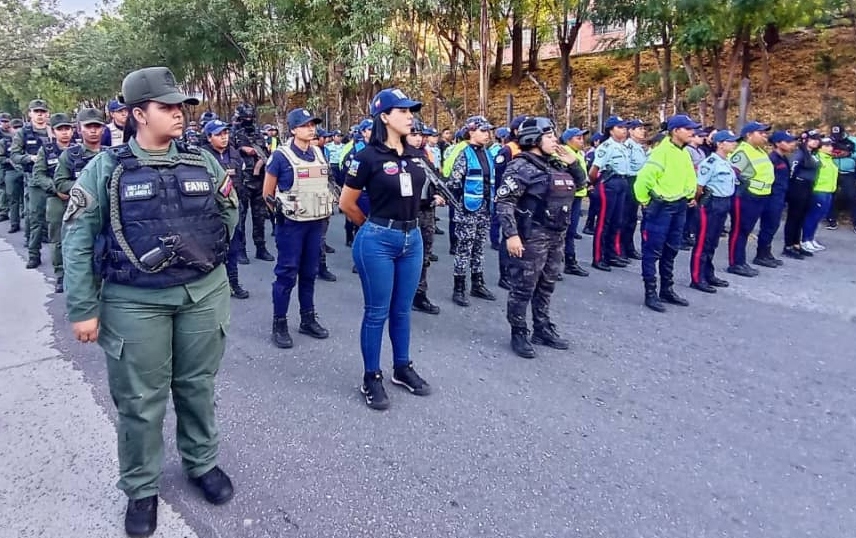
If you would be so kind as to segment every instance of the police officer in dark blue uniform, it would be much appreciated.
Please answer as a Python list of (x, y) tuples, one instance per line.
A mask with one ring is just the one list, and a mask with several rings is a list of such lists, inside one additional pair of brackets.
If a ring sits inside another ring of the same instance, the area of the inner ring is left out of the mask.
[[(233, 185), (239, 182), (244, 166), (244, 162), (239, 152), (229, 142), (231, 125), (217, 119), (209, 120), (205, 121), (205, 127), (203, 131), (205, 142), (201, 148), (211, 153), (226, 172)], [(240, 252), (241, 243), (233, 239), (230, 243), (228, 252), (225, 262), (226, 270), (232, 296), (239, 299), (247, 299), (250, 293), (240, 286), (238, 268), (238, 256)]]
[(315, 311), (314, 298), (315, 281), (318, 274), (324, 221), (332, 214), (333, 196), (328, 187), (329, 168), (319, 147), (312, 145), (316, 128), (322, 121), (301, 107), (288, 113), (287, 124), (291, 138), (280, 146), (268, 159), (264, 185), (265, 200), (276, 217), (275, 233), (278, 255), (272, 292), (274, 314), (272, 336), (274, 344), (281, 348), (293, 348), (293, 341), (288, 331), (287, 314), (292, 290), (297, 284), (301, 320), (298, 332), (320, 339), (328, 338), (329, 332), (318, 323)]

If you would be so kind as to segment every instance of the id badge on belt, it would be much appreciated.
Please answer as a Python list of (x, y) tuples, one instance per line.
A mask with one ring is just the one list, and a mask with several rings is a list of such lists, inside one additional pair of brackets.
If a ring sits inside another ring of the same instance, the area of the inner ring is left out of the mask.
[(400, 184), (400, 191), (402, 197), (413, 197), (413, 189), (411, 175), (408, 173), (404, 172), (399, 174)]

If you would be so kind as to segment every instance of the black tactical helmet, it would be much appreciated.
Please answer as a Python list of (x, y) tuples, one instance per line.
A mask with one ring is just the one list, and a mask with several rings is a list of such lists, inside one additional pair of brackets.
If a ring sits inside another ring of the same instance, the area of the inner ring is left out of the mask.
[(254, 107), (251, 105), (246, 103), (242, 103), (237, 106), (235, 114), (239, 120), (248, 119), (255, 119), (255, 115), (256, 116)]
[(517, 137), (518, 143), (522, 146), (536, 146), (543, 135), (555, 131), (555, 127), (553, 123), (549, 118), (543, 117), (529, 117), (523, 121), (517, 131)]
[(422, 121), (418, 119), (414, 119), (413, 122), (411, 129), (411, 134), (422, 134), (424, 130), (424, 125)]
[(199, 126), (204, 127), (207, 122), (212, 121), (219, 119), (218, 115), (209, 110), (202, 113), (199, 119)]

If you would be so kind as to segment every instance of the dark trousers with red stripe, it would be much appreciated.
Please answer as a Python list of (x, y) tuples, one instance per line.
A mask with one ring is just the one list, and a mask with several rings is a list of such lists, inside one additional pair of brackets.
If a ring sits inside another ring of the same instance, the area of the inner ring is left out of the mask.
[(622, 224), (625, 199), (628, 186), (626, 178), (622, 176), (613, 176), (604, 182), (599, 182), (596, 187), (598, 191), (600, 204), (593, 242), (593, 262), (609, 261), (618, 257), (620, 250), (619, 243)]
[(620, 235), (620, 242), (621, 254), (625, 256), (636, 250), (634, 243), (634, 236), (636, 232), (638, 220), (639, 206), (638, 202), (635, 197), (633, 186), (637, 176), (632, 176), (628, 178), (628, 186), (625, 197), (622, 220), (623, 220)]
[(746, 264), (746, 249), (748, 238), (758, 221), (767, 204), (768, 196), (758, 196), (748, 192), (744, 192), (733, 196), (731, 215), (732, 222), (729, 240), (729, 264), (733, 266)]
[(657, 265), (659, 261), (660, 279), (663, 287), (671, 286), (674, 280), (673, 272), (674, 262), (682, 243), (682, 236), (686, 217), (687, 199), (682, 199), (677, 201), (671, 202), (652, 200), (645, 210), (645, 217), (643, 221), (643, 235), (645, 239), (642, 246), (642, 259), (641, 263), (643, 280), (647, 283), (655, 283), (657, 276)]
[(706, 202), (698, 207), (699, 222), (697, 239), (692, 251), (690, 265), (691, 279), (693, 283), (709, 282), (710, 278), (714, 276), (714, 269), (713, 260), (725, 222), (731, 209), (732, 203), (731, 197), (710, 197)]

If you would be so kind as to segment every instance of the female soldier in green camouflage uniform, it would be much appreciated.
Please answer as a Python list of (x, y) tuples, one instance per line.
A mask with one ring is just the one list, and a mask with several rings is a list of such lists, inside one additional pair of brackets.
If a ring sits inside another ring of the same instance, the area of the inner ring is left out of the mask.
[(183, 133), (182, 103), (199, 103), (179, 92), (173, 74), (165, 67), (151, 67), (132, 72), (123, 81), (122, 93), (130, 111), (126, 132), (129, 142), (93, 157), (69, 192), (69, 204), (64, 216), (63, 247), (68, 314), (76, 338), (83, 343), (97, 341), (106, 353), (111, 395), (118, 410), (119, 487), (130, 497), (124, 523), (128, 535), (145, 537), (155, 531), (158, 487), (164, 457), (162, 427), (168, 399), (172, 393), (177, 419), (177, 444), (185, 472), (212, 504), (226, 503), (233, 496), (232, 482), (216, 464), (219, 438), (214, 415), (214, 379), (223, 356), (230, 319), (229, 288), (223, 261), (237, 218), (237, 200), (228, 176), (210, 154), (173, 142)]

